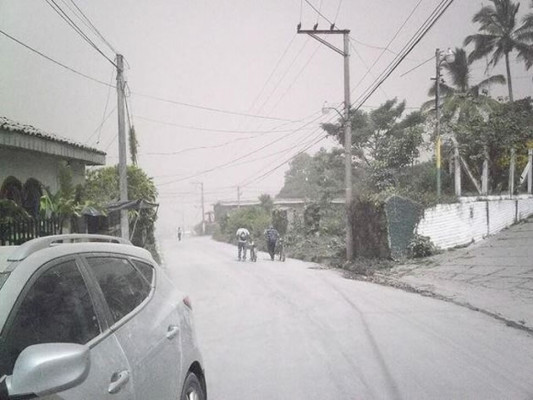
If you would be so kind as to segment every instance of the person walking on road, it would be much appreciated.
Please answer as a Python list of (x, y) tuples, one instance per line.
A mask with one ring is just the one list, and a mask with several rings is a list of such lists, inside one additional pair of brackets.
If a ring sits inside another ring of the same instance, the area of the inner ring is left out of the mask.
[(242, 260), (244, 261), (246, 260), (246, 256), (248, 237), (249, 239), (250, 235), (249, 231), (245, 228), (239, 228), (236, 233), (237, 238), (238, 254), (238, 260), (241, 261), (241, 253), (242, 255)]
[(265, 232), (265, 238), (267, 242), (267, 248), (272, 261), (274, 260), (275, 250), (276, 248), (276, 244), (280, 236), (278, 231), (272, 226), (270, 226)]
[(178, 237), (178, 241), (181, 241), (182, 233), (181, 227), (178, 227), (177, 233)]

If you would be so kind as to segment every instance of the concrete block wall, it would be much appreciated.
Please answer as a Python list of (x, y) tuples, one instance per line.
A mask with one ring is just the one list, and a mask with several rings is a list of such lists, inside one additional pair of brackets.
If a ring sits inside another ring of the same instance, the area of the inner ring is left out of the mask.
[(516, 196), (512, 198), (506, 198), (490, 196), (482, 199), (476, 198), (461, 198), (459, 203), (447, 204), (440, 204), (424, 210), (423, 216), (415, 229), (417, 234), (429, 237), (436, 246), (442, 249), (468, 244), (474, 241), (478, 241), (489, 235), (496, 233), (520, 220), (533, 214), (533, 196)]

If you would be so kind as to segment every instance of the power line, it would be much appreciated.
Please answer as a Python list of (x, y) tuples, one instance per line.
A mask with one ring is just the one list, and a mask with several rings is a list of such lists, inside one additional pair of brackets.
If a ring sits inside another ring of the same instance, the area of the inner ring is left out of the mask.
[(45, 0), (50, 7), (79, 35), (92, 47), (99, 53), (116, 68), (118, 68), (114, 61), (109, 58), (80, 28), (68, 15), (54, 0)]
[[(290, 123), (297, 123), (302, 120), (292, 120), (284, 118), (253, 114), (221, 109), (213, 107), (194, 104), (184, 102), (135, 92), (131, 92), (133, 95), (171, 104), (208, 111), (232, 115), (268, 120), (279, 121)], [(0, 33), (20, 45), (49, 61), (67, 70), (84, 78), (108, 87), (116, 89), (116, 86), (90, 76), (64, 64), (41, 52), (28, 45), (0, 29)]]
[(133, 95), (172, 104), (198, 109), (214, 112), (232, 115), (255, 118), (260, 119), (280, 121), (291, 122), (295, 122), (294, 120), (284, 119), (286, 118), (270, 117), (266, 116), (233, 111), (221, 109), (213, 107), (199, 105), (170, 99), (167, 99), (155, 96), (135, 92), (131, 92)]
[(433, 56), (428, 59), (424, 61), (416, 66), (410, 69), (406, 72), (400, 75), (400, 77), (402, 77), (406, 75), (415, 70), (423, 65), (424, 65), (430, 61), (431, 61), (436, 57), (434, 56)]
[[(99, 144), (100, 140), (101, 132), (102, 127), (107, 118), (106, 115), (107, 110), (109, 102), (111, 90), (111, 88), (109, 87), (107, 92), (107, 96), (103, 114), (103, 120), (98, 130), (98, 135), (97, 139), (96, 144)], [(110, 81), (114, 80), (113, 79), (114, 74), (115, 70), (113, 68), (111, 75)]]
[(205, 170), (191, 175), (186, 177), (183, 177), (179, 179), (166, 182), (159, 184), (159, 186), (162, 186), (186, 180), (195, 178), (218, 169), (224, 168), (234, 164), (239, 161), (248, 157), (280, 141), (297, 133), (310, 124), (321, 118), (319, 117), (311, 121), (298, 128), (289, 134), (278, 138), (244, 155), (217, 166)]
[(104, 43), (109, 47), (112, 52), (116, 54), (118, 53), (115, 49), (109, 42), (100, 32), (83, 12), (80, 8), (75, 2), (74, 0), (70, 0), (70, 1), (84, 18), (87, 23), (92, 27), (93, 32), (97, 34)]
[(93, 81), (108, 87), (114, 88), (116, 87), (105, 82), (92, 77), (76, 70), (54, 59), (35, 49), (12, 36), (0, 29), (0, 33), (15, 42), (26, 48), (31, 51), (61, 67), (70, 71), (89, 80)]
[(273, 112), (279, 104), (285, 97), (292, 88), (292, 87), (300, 77), (303, 72), (308, 66), (321, 47), (322, 46), (318, 45), (314, 51), (300, 70), (287, 88), (283, 93), (281, 96), (270, 110), (269, 114)]
[(249, 181), (244, 181), (238, 186), (245, 187), (251, 183), (259, 182), (292, 160), (299, 155), (303, 153), (313, 146), (317, 144), (321, 141), (327, 137), (327, 135), (320, 135), (320, 137), (316, 140), (311, 143), (297, 153), (281, 163), (254, 179)]
[(139, 155), (158, 156), (173, 156), (181, 154), (192, 151), (209, 149), (213, 149), (223, 147), (236, 142), (245, 140), (254, 139), (258, 136), (248, 136), (250, 137), (238, 138), (217, 145), (205, 146), (191, 147), (183, 149), (178, 151), (170, 152), (150, 152)]
[(274, 74), (281, 63), (282, 59), (284, 58), (295, 39), (297, 35), (296, 33), (295, 33), (292, 38), (289, 42), (282, 54), (277, 61), (272, 71), (263, 85), (261, 89), (258, 94), (253, 101), (248, 111), (249, 112), (251, 112), (255, 106), (256, 103), (263, 93)]
[(371, 96), (390, 75), (403, 60), (420, 41), (436, 22), (440, 17), (453, 2), (453, 0), (442, 0), (440, 3), (403, 48), (399, 56), (396, 57), (367, 90), (360, 95), (358, 99), (354, 102), (352, 104), (354, 110), (358, 110), (365, 101)]
[[(350, 41), (350, 46), (354, 52), (358, 57), (361, 61), (367, 72), (365, 76), (369, 74), (373, 77), (372, 78), (376, 79), (375, 75), (371, 72), (371, 67), (368, 67), (368, 65), (365, 61), (352, 43)], [(354, 89), (352, 89), (351, 93), (355, 92), (354, 91), (357, 87), (363, 80), (361, 79), (358, 84)], [(390, 97), (386, 93), (383, 89), (381, 89), (386, 98)]]
[(338, 6), (337, 9), (334, 20), (334, 22), (335, 24), (338, 17), (341, 7), (343, 0), (339, 0)]
[(115, 106), (114, 108), (110, 110), (108, 114), (104, 116), (102, 121), (89, 137), (87, 139), (84, 144), (88, 144), (91, 138), (98, 132), (98, 139), (96, 143), (97, 144), (99, 143), (100, 139), (100, 133), (101, 129), (105, 123), (114, 112), (116, 111), (117, 107)]
[[(278, 167), (274, 168), (271, 172), (273, 172), (277, 169), (291, 160), (298, 155), (302, 153), (311, 147), (318, 142), (314, 143), (314, 141), (309, 147), (305, 147), (304, 150), (300, 151), (300, 152), (289, 159), (282, 162)], [(327, 134), (322, 137), (321, 136), (322, 134), (320, 126), (319, 128), (315, 128), (314, 132), (310, 134), (313, 135), (316, 131), (320, 131), (318, 136), (321, 137), (318, 141), (322, 140), (327, 137)], [(326, 122), (331, 122), (334, 118), (335, 120), (335, 116), (331, 116)], [(245, 185), (241, 183), (240, 186), (248, 186), (250, 182), (252, 184), (253, 180), (248, 183), (245, 184)], [(253, 175), (244, 180), (243, 183), (251, 179), (252, 179)], [(309, 140), (302, 145), (306, 146), (309, 142)], [(285, 153), (286, 153), (292, 149), (287, 149), (289, 150), (284, 152)], [(310, 141), (312, 141), (316, 138), (316, 134), (315, 137)], [(265, 177), (268, 176), (267, 174)], [(296, 147), (295, 145), (294, 148)], [(282, 158), (284, 157), (279, 157)]]
[(317, 14), (325, 20), (331, 25), (333, 25), (333, 22), (331, 21), (321, 13), (321, 11), (314, 6), (309, 0), (304, 0)]
[(351, 92), (352, 94), (357, 87), (361, 84), (368, 75), (370, 71), (379, 61), (389, 47), (396, 38), (407, 23), (411, 18), (420, 5), (423, 0), (418, 0), (418, 1), (413, 8), (407, 17), (396, 31), (392, 38), (389, 41), (386, 46), (379, 55), (364, 75), (359, 81), (355, 87)]
[(282, 75), (281, 77), (274, 86), (274, 87), (270, 92), (270, 93), (267, 97), (262, 103), (260, 107), (258, 108), (257, 112), (261, 112), (270, 99), (273, 95), (292, 67), (299, 58), (300, 55), (303, 51), (307, 45), (308, 41), (309, 43), (309, 39), (308, 37), (306, 41), (305, 41), (300, 49), (293, 59), (290, 64)]
[(142, 116), (136, 115), (135, 117), (139, 119), (154, 123), (171, 126), (187, 129), (199, 131), (212, 132), (219, 133), (242, 134), (263, 134), (276, 133), (291, 132), (291, 129), (281, 130), (240, 130), (226, 129), (206, 128), (189, 125), (178, 124), (176, 123), (163, 121)]

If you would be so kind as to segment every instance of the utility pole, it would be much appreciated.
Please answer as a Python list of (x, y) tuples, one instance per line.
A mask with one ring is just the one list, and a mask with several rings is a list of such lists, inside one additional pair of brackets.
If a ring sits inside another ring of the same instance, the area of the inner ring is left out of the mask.
[(240, 203), (241, 193), (240, 186), (237, 186), (237, 208), (240, 208)]
[[(117, 53), (117, 101), (118, 123), (119, 155), (119, 163), (118, 167), (119, 177), (119, 183), (120, 201), (125, 203), (128, 199), (127, 170), (127, 144), (125, 126), (124, 99), (124, 88), (125, 86), (123, 74), (123, 56)], [(128, 209), (121, 209), (120, 214), (121, 237), (125, 239), (129, 239), (129, 232)]]
[[(350, 113), (351, 102), (350, 97), (349, 51), (349, 38), (350, 30), (336, 30), (333, 24), (329, 30), (302, 30), (300, 23), (297, 28), (297, 34), (306, 34), (343, 56), (344, 60), (344, 115), (343, 119), (344, 135), (345, 161), (345, 185), (346, 219), (346, 258), (348, 261), (352, 260), (354, 255), (352, 225), (351, 227), (349, 212), (352, 201), (352, 157), (351, 153), (352, 141)], [(343, 39), (344, 49), (342, 50), (334, 46), (318, 36), (320, 34), (330, 35), (333, 34), (343, 34)]]

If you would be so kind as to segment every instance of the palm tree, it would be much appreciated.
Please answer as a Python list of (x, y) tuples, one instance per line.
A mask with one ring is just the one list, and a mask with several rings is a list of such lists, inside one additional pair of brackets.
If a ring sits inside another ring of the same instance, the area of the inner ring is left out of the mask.
[[(517, 47), (518, 53), (518, 58), (524, 61), (527, 71), (533, 66), (533, 47), (529, 44), (533, 43), (533, 12), (530, 12), (524, 16), (522, 20), (522, 25), (517, 29), (516, 34), (518, 43)], [(532, 0), (530, 4), (530, 8), (533, 8), (533, 0)]]
[[(443, 63), (443, 67), (450, 78), (451, 84), (440, 83), (440, 94), (443, 100), (443, 116), (452, 119), (456, 119), (460, 121), (475, 114), (481, 114), (490, 112), (499, 103), (487, 95), (487, 88), (493, 84), (505, 84), (505, 77), (501, 74), (490, 76), (474, 85), (470, 85), (471, 73), (471, 64), (465, 50), (461, 48), (456, 48), (454, 52), (455, 60), (450, 63)], [(427, 110), (434, 105), (434, 101), (432, 100), (427, 102), (423, 105), (423, 109)], [(434, 84), (430, 89), (428, 95), (434, 97), (437, 88)]]
[(517, 15), (520, 4), (514, 3), (510, 0), (490, 0), (493, 5), (483, 6), (474, 16), (472, 21), (480, 24), (479, 33), (467, 36), (464, 41), (465, 46), (474, 43), (474, 48), (469, 57), (469, 61), (477, 60), (487, 56), (491, 56), (488, 66), (495, 66), (503, 57), (505, 61), (509, 97), (510, 102), (514, 100), (513, 96), (511, 75), (509, 59), (509, 55), (513, 50), (517, 50), (520, 57), (527, 61), (526, 55), (530, 54), (531, 48), (527, 40), (519, 33), (523, 32), (518, 25), (517, 20)]

